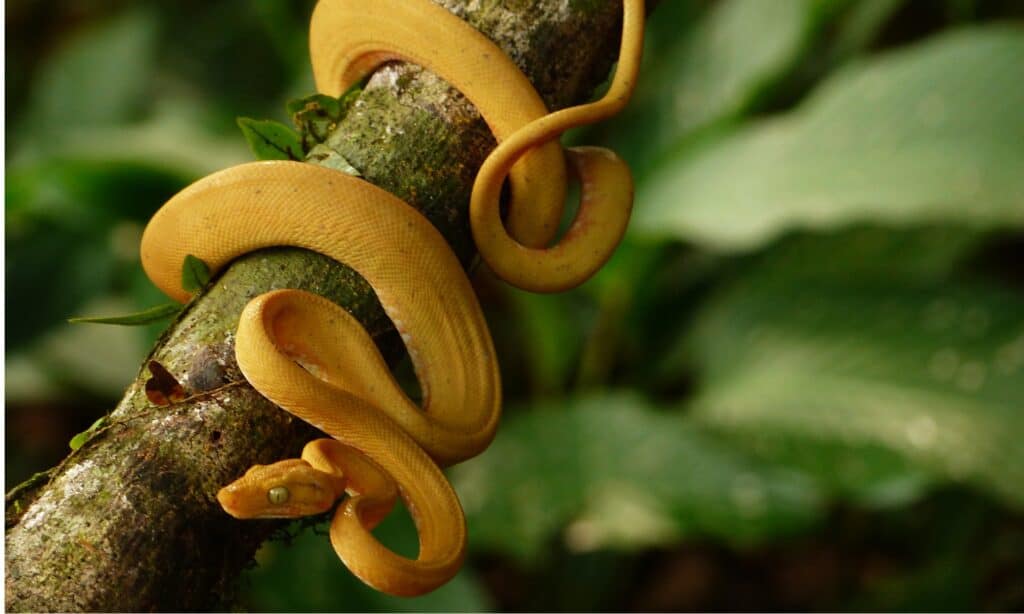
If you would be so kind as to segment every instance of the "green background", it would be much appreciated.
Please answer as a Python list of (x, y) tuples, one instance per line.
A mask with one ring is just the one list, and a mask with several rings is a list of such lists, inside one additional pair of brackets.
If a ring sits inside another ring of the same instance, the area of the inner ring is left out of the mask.
[[(488, 283), (485, 306), (502, 362), (507, 413), (497, 439), (485, 454), (449, 471), (466, 509), (472, 550), (467, 566), (451, 584), (416, 601), (375, 594), (352, 578), (332, 553), (323, 530), (296, 530), (266, 545), (241, 583), (242, 606), (257, 610), (1024, 609), (1024, 7), (1013, 0), (663, 0), (651, 18), (641, 83), (630, 108), (613, 121), (573, 134), (571, 141), (611, 146), (631, 163), (637, 180), (636, 210), (628, 237), (609, 265), (587, 285), (562, 295), (535, 296)], [(251, 158), (234, 117), (285, 119), (284, 103), (313, 91), (305, 44), (311, 1), (247, 0), (88, 3), (65, 0), (45, 3), (7, 2), (6, 333), (6, 487), (63, 458), (68, 440), (113, 406), (162, 327), (67, 325), (67, 316), (137, 311), (164, 301), (139, 269), (137, 243), (145, 221), (165, 199), (198, 176)], [(413, 553), (416, 533), (401, 511), (378, 531), (393, 548)]]

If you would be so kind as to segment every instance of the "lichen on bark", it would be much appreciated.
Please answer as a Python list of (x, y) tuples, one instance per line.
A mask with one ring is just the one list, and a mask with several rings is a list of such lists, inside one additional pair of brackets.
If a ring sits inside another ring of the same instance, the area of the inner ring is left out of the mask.
[[(270, 404), (245, 383), (233, 358), (233, 335), (241, 309), (252, 297), (275, 288), (300, 288), (321, 294), (348, 308), (365, 326), (389, 360), (401, 355), (401, 344), (367, 284), (347, 267), (312, 252), (277, 247), (241, 257), (211, 283), (173, 323), (146, 360), (158, 360), (185, 386), (191, 398), (168, 407), (154, 406), (145, 395), (146, 361), (107, 422), (85, 445), (36, 484), (12, 493), (7, 499), (6, 607), (10, 610), (172, 610), (230, 608), (235, 580), (262, 541), (279, 526), (273, 522), (237, 522), (222, 512), (212, 496), (251, 465), (294, 456), (317, 432)], [(435, 75), (408, 64), (394, 63), (379, 69), (327, 142), (368, 180), (402, 197), (428, 217), (467, 265), (474, 255), (465, 211), (474, 174), (494, 142), (472, 105)], [(438, 2), (489, 35), (519, 64), (552, 109), (586, 99), (610, 68), (618, 39), (621, 3), (556, 0), (487, 1), (445, 0)]]

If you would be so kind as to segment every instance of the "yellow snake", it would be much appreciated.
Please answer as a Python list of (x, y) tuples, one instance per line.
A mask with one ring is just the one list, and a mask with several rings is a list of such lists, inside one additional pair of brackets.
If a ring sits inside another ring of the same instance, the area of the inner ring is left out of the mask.
[[(308, 443), (301, 458), (253, 468), (217, 494), (223, 508), (237, 518), (289, 518), (326, 512), (346, 493), (331, 523), (330, 537), (338, 556), (361, 580), (383, 592), (408, 596), (429, 592), (451, 578), (462, 565), (466, 542), (465, 520), (458, 498), (440, 468), (476, 456), (492, 441), (499, 419), (501, 395), (497, 359), (478, 301), (456, 257), (435, 228), (406, 202), (362, 180), (331, 169), (297, 162), (276, 161), (242, 164), (203, 178), (176, 195), (155, 214), (144, 232), (141, 249), (142, 265), (155, 284), (178, 301), (190, 298), (180, 286), (181, 262), (190, 253), (218, 271), (239, 255), (262, 248), (285, 245), (310, 249), (349, 265), (368, 281), (405, 342), (424, 396), (420, 407), (401, 391), (367, 333), (344, 309), (319, 296), (296, 290), (278, 290), (257, 296), (243, 309), (235, 340), (236, 359), (247, 380), (265, 397), (333, 437)], [(642, 49), (644, 0), (625, 0), (619, 64), (610, 88), (601, 100), (549, 114), (528, 80), (502, 51), (478, 31), (429, 0), (319, 0), (311, 21), (311, 55), (318, 91), (337, 96), (384, 61), (398, 58), (425, 66), (464, 93), (484, 117), (499, 143), (483, 164), (474, 184), (470, 208), (471, 229), (480, 254), (498, 276), (523, 289), (552, 292), (581, 284), (604, 263), (622, 237), (632, 204), (632, 180), (627, 166), (610, 151), (594, 148), (561, 149), (557, 138), (569, 128), (606, 119), (623, 108), (633, 88)], [(369, 530), (389, 512), (400, 495), (419, 531), (419, 554), (414, 560), (399, 555), (380, 544)], [(550, 248), (561, 218), (566, 185), (566, 159), (582, 184), (580, 209), (566, 234)], [(512, 188), (507, 231), (499, 213), (500, 191), (507, 176)]]

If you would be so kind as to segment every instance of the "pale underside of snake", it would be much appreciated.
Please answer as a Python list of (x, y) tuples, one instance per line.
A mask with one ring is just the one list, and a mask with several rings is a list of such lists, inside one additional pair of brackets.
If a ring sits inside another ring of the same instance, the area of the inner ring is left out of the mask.
[[(140, 256), (147, 274), (166, 294), (184, 302), (190, 295), (180, 287), (180, 263), (191, 253), (218, 271), (238, 256), (257, 249), (285, 245), (310, 249), (349, 265), (368, 281), (406, 344), (425, 400), (418, 406), (402, 392), (367, 333), (344, 309), (321, 297), (294, 289), (260, 294), (244, 308), (236, 335), (236, 358), (245, 377), (263, 396), (333, 437), (309, 442), (300, 458), (255, 467), (217, 494), (223, 508), (237, 518), (290, 518), (326, 512), (346, 493), (331, 522), (330, 539), (341, 560), (363, 581), (381, 591), (408, 596), (434, 590), (459, 570), (466, 550), (466, 525), (458, 498), (440, 468), (478, 455), (492, 440), (499, 420), (501, 395), (497, 358), (479, 303), (456, 257), (431, 223), (406, 203), (361, 179), (310, 164), (276, 161), (242, 164), (205, 177), (177, 194), (156, 213), (144, 232)], [(601, 100), (551, 113), (514, 63), (486, 37), (430, 0), (320, 0), (311, 20), (310, 45), (315, 80), (320, 93), (337, 96), (385, 61), (397, 58), (425, 66), (464, 93), (477, 108), (500, 143), (478, 171), (470, 205), (471, 228), (480, 255), (498, 276), (519, 288), (555, 292), (584, 282), (606, 261), (622, 237), (632, 204), (632, 180), (627, 166), (610, 151), (594, 148), (562, 149), (557, 138), (569, 128), (602, 120), (620, 111), (633, 89), (642, 47), (643, 0), (625, 0), (619, 63), (611, 86)], [(399, 496), (408, 508), (419, 532), (419, 554), (414, 560), (399, 555), (380, 544), (370, 531), (390, 510)], [(561, 217), (566, 189), (566, 159), (581, 182), (580, 209), (566, 234), (551, 247)], [(508, 220), (501, 220), (498, 203), (506, 177), (511, 187)]]

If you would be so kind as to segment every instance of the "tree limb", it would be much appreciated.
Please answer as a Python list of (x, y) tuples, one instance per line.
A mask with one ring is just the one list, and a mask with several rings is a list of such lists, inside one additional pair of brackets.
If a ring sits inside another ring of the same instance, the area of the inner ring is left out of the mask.
[[(389, 359), (402, 354), (401, 344), (367, 284), (350, 269), (315, 253), (286, 247), (252, 253), (236, 261), (195, 299), (162, 336), (148, 358), (165, 366), (193, 396), (163, 408), (148, 401), (143, 387), (150, 374), (144, 365), (107, 421), (82, 448), (44, 476), (7, 495), (6, 607), (10, 610), (101, 610), (116, 611), (224, 609), (230, 606), (236, 578), (278, 523), (235, 521), (222, 512), (213, 495), (251, 465), (296, 456), (315, 431), (269, 403), (245, 383), (233, 358), (233, 336), (241, 309), (252, 297), (274, 288), (299, 288), (325, 295), (356, 314)], [(493, 146), (492, 137), (471, 104), (437, 77), (416, 67), (398, 63), (379, 69), (327, 142), (369, 180), (410, 202), (436, 225), (465, 264), (473, 257), (466, 211), (475, 170)], [(533, 0), (506, 4), (465, 0), (436, 0), (489, 35), (519, 64), (553, 110), (586, 99), (606, 75), (617, 50), (620, 2)]]

